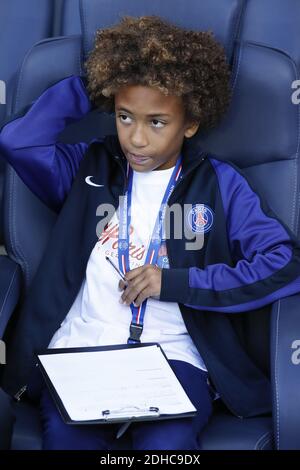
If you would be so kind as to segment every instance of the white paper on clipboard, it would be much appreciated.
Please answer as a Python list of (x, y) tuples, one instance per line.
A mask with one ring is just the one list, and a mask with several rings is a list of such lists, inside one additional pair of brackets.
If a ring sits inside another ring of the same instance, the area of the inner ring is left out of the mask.
[(159, 346), (153, 345), (139, 348), (84, 352), (70, 352), (38, 355), (40, 361), (62, 402), (71, 420), (76, 421), (97, 420), (103, 418), (103, 411), (109, 410), (110, 417), (123, 415), (123, 417), (142, 416), (152, 415), (146, 411), (153, 407), (157, 407), (160, 414), (178, 415), (197, 411), (188, 397)]

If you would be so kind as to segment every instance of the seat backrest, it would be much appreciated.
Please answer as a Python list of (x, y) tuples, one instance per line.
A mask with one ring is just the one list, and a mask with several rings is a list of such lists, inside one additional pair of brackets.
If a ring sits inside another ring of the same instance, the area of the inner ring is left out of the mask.
[[(298, 110), (291, 100), (292, 89), (291, 84), (296, 79), (299, 66), (299, 53), (295, 45), (299, 34), (296, 25), (300, 18), (300, 5), (291, 0), (283, 3), (279, 0), (214, 0), (190, 1), (187, 9), (185, 0), (175, 2), (155, 0), (151, 2), (134, 1), (125, 3), (121, 0), (116, 0), (112, 3), (100, 0), (81, 0), (80, 7), (82, 36), (76, 35), (43, 41), (33, 47), (22, 65), (14, 111), (19, 111), (39, 96), (42, 91), (58, 80), (70, 75), (82, 73), (82, 64), (93, 44), (96, 29), (108, 27), (119, 21), (122, 15), (127, 14), (134, 16), (156, 14), (181, 26), (197, 30), (211, 30), (224, 46), (232, 71), (232, 82), (233, 96), (230, 108), (217, 127), (207, 132), (199, 131), (198, 136), (204, 149), (218, 158), (233, 162), (243, 169), (256, 191), (264, 198), (272, 209), (295, 233), (299, 234), (298, 171), (299, 135)], [(50, 229), (55, 220), (55, 215), (42, 204), (25, 186), (11, 168), (7, 172), (6, 189), (6, 237), (8, 253), (22, 266), (26, 289), (30, 284), (45, 248)], [(249, 353), (261, 369), (268, 373), (269, 365), (269, 308), (257, 310), (246, 316), (241, 314), (240, 336)], [(61, 141), (69, 142), (86, 141), (116, 131), (113, 117), (105, 114), (92, 113), (79, 123), (71, 126), (61, 135)], [(289, 29), (280, 30), (281, 22), (292, 25)], [(270, 19), (270, 11), (276, 12)], [(23, 228), (30, 227), (30, 231)]]
[[(21, 0), (15, 0), (5, 1), (1, 0), (0, 3), (0, 129), (6, 116), (10, 115), (14, 106), (13, 102), (14, 96), (14, 92), (22, 61), (27, 52), (35, 42), (52, 35), (53, 9), (53, 0), (29, 0), (25, 2)], [(0, 157), (0, 212), (2, 209), (2, 200), (3, 178), (5, 167), (5, 161)], [(0, 241), (2, 244), (2, 217), (1, 215), (0, 230)]]
[(56, 13), (54, 33), (53, 36), (65, 36), (77, 34), (81, 34), (80, 12), (79, 9), (79, 0), (56, 0)]
[(52, 35), (53, 11), (53, 1), (49, 0), (29, 0), (25, 2), (21, 0), (10, 0), (9, 2), (5, 1), (1, 1), (0, 27), (0, 80), (4, 81), (6, 85), (6, 103), (0, 106), (0, 126), (6, 115), (10, 115), (13, 107), (13, 93), (21, 64), (23, 59), (27, 52), (34, 44), (42, 39)]

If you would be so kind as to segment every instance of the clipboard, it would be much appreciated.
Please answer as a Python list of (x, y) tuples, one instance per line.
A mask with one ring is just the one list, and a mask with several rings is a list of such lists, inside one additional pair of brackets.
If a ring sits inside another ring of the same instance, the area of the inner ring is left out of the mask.
[[(197, 411), (192, 404), (194, 411), (168, 414), (163, 414), (155, 403), (146, 408), (140, 408), (133, 405), (122, 409), (101, 409), (102, 416), (97, 419), (85, 420), (75, 420), (70, 417), (62, 401), (45, 368), (40, 359), (40, 356), (64, 353), (64, 354), (73, 353), (100, 351), (108, 351), (148, 347), (149, 346), (157, 346), (165, 359), (169, 365), (176, 380), (181, 385), (170, 365), (169, 361), (159, 343), (135, 343), (131, 344), (123, 344), (106, 346), (67, 348), (58, 348), (46, 349), (36, 352), (37, 364), (56, 406), (63, 420), (66, 424), (73, 425), (109, 424), (120, 423), (125, 423), (119, 431), (117, 437), (123, 434), (132, 421), (160, 420), (182, 418), (191, 417), (195, 416)], [(183, 390), (188, 400), (187, 393)]]

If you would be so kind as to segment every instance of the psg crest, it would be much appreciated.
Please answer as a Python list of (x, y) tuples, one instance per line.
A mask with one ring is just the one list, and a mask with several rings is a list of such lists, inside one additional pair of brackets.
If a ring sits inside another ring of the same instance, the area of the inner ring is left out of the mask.
[(189, 226), (193, 232), (199, 233), (203, 233), (208, 232), (211, 228), (213, 224), (213, 219), (214, 217), (212, 209), (208, 206), (204, 204), (197, 204), (192, 207), (192, 209), (188, 212), (187, 219)]

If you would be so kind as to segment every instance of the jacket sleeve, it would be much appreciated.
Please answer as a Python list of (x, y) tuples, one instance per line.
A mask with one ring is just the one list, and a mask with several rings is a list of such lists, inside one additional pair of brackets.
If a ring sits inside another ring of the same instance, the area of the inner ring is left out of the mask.
[(167, 301), (179, 302), (195, 309), (229, 313), (237, 313), (262, 307), (279, 299), (300, 292), (300, 242), (286, 225), (278, 219), (268, 205), (263, 202), (258, 194), (252, 190), (248, 181), (238, 168), (233, 165), (210, 158), (217, 176), (227, 223), (227, 230), (230, 247), (233, 259), (238, 261), (233, 267), (223, 263), (208, 265), (204, 270), (198, 267), (167, 269), (162, 269), (162, 284), (160, 300)]
[(2, 128), (0, 134), (0, 155), (12, 166), (23, 181), (41, 200), (54, 210), (58, 210), (68, 193), (88, 145), (87, 143), (66, 144), (57, 142), (58, 137), (67, 125), (82, 118), (92, 108), (84, 84), (85, 79), (73, 74), (51, 86), (42, 93), (40, 97), (7, 122)]

